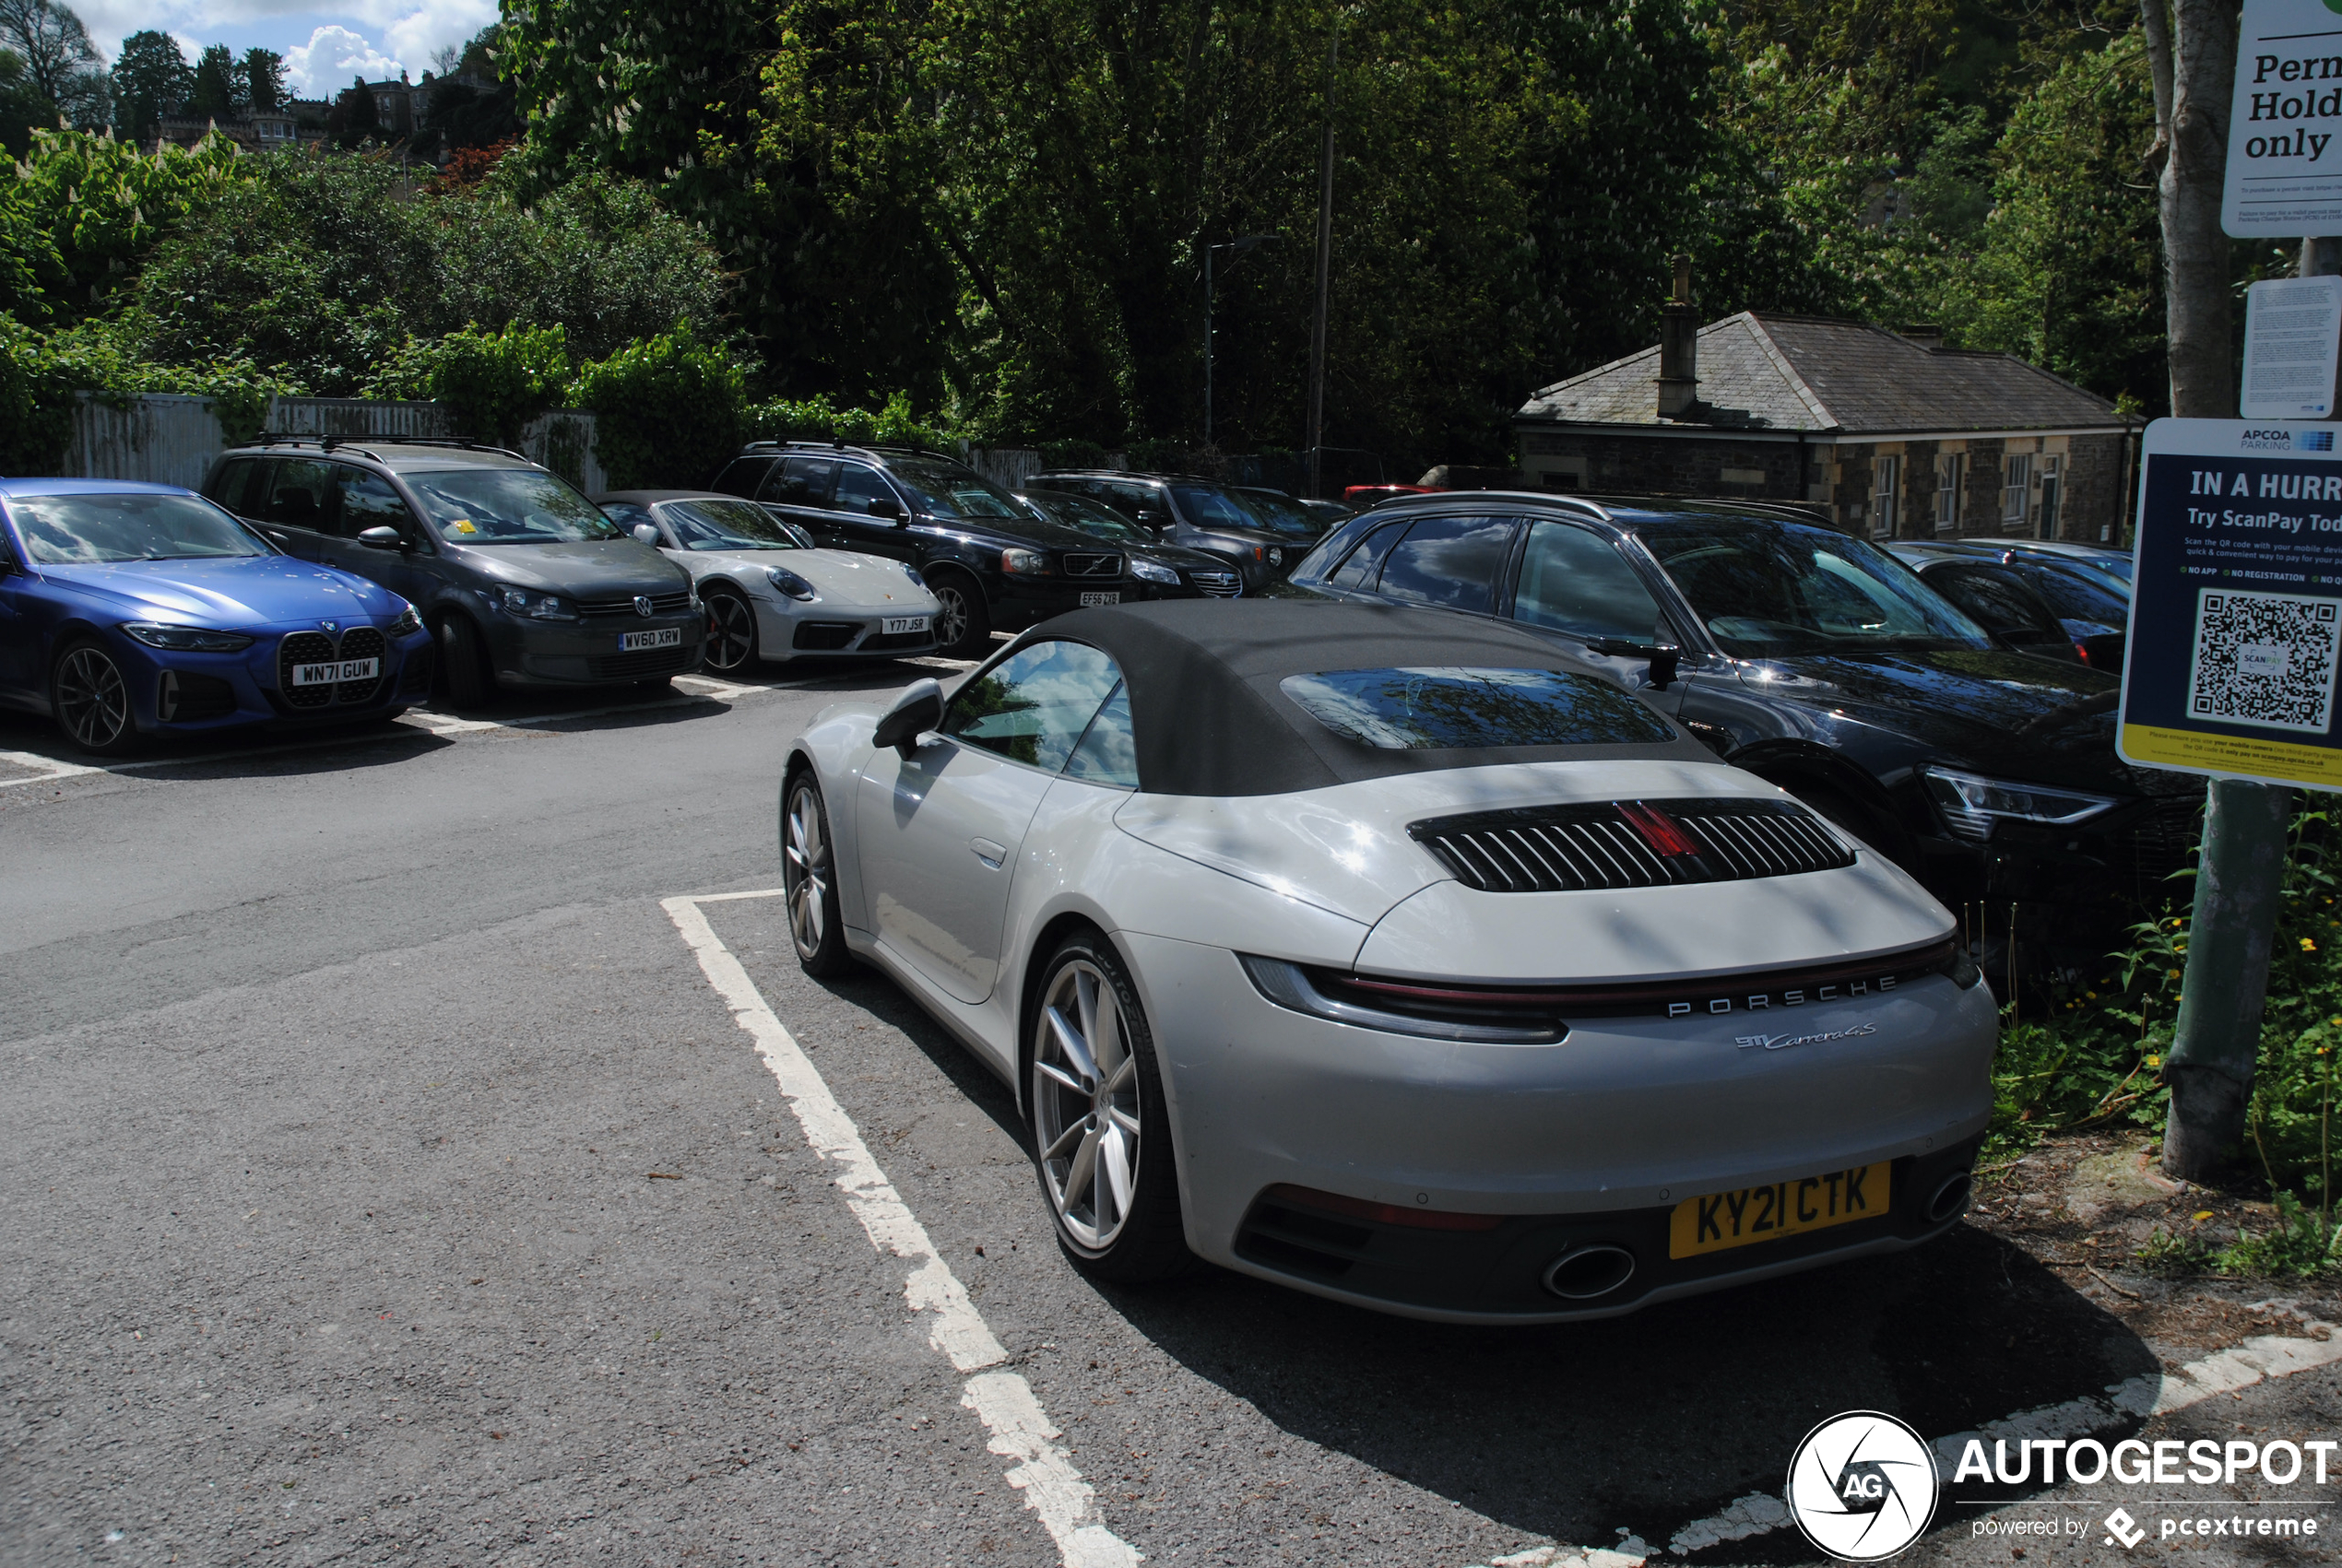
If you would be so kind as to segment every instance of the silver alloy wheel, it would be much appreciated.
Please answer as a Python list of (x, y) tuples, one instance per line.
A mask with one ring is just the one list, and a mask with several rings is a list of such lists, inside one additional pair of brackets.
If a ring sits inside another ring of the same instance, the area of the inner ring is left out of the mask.
[(707, 667), (725, 672), (736, 671), (750, 660), (755, 643), (754, 610), (736, 594), (718, 591), (705, 595), (706, 641), (704, 657)]
[(1058, 972), (1041, 1010), (1035, 1047), (1033, 1089), (1036, 1138), (1047, 1190), (1068, 1235), (1085, 1248), (1101, 1251), (1112, 1244), (1129, 1218), (1138, 1179), (1141, 1124), (1137, 1062), (1116, 989), (1096, 966), (1078, 957)]
[(98, 648), (86, 646), (70, 651), (60, 665), (56, 683), (57, 719), (77, 744), (95, 751), (114, 744), (129, 723), (127, 686), (114, 662)]
[(819, 795), (810, 783), (800, 783), (791, 794), (786, 827), (785, 861), (786, 895), (793, 938), (801, 959), (817, 954), (826, 935), (825, 906), (830, 871), (829, 850), (823, 832)]
[(929, 585), (939, 606), (935, 624), (936, 642), (939, 648), (954, 647), (966, 632), (968, 621), (968, 609), (962, 589), (955, 584), (948, 581)]

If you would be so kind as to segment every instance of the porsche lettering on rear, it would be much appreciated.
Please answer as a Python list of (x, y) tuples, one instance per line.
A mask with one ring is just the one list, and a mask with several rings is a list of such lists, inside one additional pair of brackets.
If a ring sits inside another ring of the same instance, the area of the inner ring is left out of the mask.
[[(1844, 1000), (1871, 994), (1874, 988), (1880, 992), (1895, 990), (1898, 979), (1890, 973), (1870, 981), (1859, 981), (1772, 993), (1750, 994), (1741, 997), (1716, 997), (1706, 1002), (1705, 1010), (1711, 1014), (1726, 1014), (1739, 1008), (1750, 1010), (1767, 1010), (1776, 1006), (1788, 1007)], [(1692, 1002), (1680, 1001), (1668, 1004), (1667, 1017), (1689, 1016), (1697, 1009)]]

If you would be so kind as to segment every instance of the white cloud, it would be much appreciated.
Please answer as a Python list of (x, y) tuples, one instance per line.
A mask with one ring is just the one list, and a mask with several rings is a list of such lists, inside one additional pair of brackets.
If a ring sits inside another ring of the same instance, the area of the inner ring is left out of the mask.
[(381, 52), (364, 37), (337, 25), (315, 28), (307, 43), (283, 51), (288, 85), (298, 97), (310, 98), (331, 97), (361, 76), (370, 81), (395, 77), (401, 68), (400, 61)]
[(439, 47), (461, 44), (498, 18), (496, 0), (77, 0), (75, 7), (109, 64), (119, 54), (121, 39), (133, 30), (160, 27), (178, 37), (193, 60), (202, 42), (227, 41), (239, 53), (254, 43), (284, 53), (295, 90), (308, 97), (330, 85), (337, 91), (361, 67), (354, 63), (338, 79), (326, 71), (313, 84), (304, 84), (291, 65), (297, 52), (323, 73), (325, 55), (317, 53), (320, 36), (330, 33), (364, 41), (370, 57), (388, 63), (388, 76), (395, 77), (401, 64), (418, 77)]

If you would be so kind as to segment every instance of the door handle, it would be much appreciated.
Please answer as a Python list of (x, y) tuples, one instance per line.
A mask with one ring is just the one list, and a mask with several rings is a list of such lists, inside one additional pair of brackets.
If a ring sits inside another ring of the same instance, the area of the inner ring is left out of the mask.
[(989, 867), (997, 869), (1003, 864), (1007, 852), (1005, 846), (981, 837), (970, 840), (971, 847), (978, 857)]

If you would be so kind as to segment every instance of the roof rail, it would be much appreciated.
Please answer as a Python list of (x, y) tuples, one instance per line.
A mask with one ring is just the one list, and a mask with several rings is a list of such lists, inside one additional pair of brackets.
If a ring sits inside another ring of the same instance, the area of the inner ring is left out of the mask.
[(850, 442), (840, 436), (826, 440), (812, 439), (761, 440), (745, 442), (737, 455), (793, 451), (829, 453), (846, 451), (878, 454), (904, 454), (931, 457), (964, 465), (964, 461), (956, 454), (918, 446), (886, 442)]
[(1820, 511), (1809, 505), (1764, 500), (1730, 497), (1701, 496), (1686, 498), (1731, 505), (1803, 522), (1816, 523), (1839, 532), (1846, 532)]
[(314, 444), (326, 451), (361, 442), (378, 444), (435, 446), (485, 452), (531, 461), (522, 453), (484, 443), (468, 437), (429, 437), (381, 431), (343, 432), (263, 432), (247, 444), (263, 446), (285, 444)]

